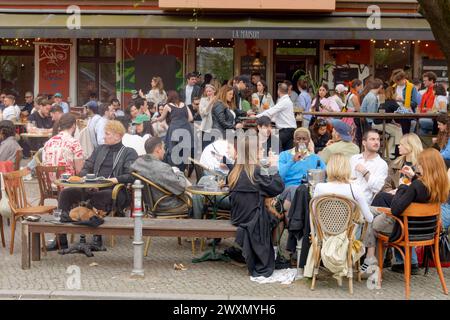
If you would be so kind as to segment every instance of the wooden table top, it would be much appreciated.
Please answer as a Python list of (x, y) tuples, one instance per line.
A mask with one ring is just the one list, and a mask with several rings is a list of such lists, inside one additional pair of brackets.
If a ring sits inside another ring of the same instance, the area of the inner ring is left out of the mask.
[(52, 133), (21, 133), (20, 135), (21, 137), (30, 138), (50, 138), (52, 135)]
[[(143, 218), (143, 230), (161, 230), (174, 231), (178, 230), (205, 231), (213, 231), (236, 232), (237, 227), (232, 225), (229, 220), (194, 219), (167, 219), (147, 218)], [(23, 224), (37, 228), (43, 228), (47, 227), (52, 228), (57, 228), (76, 229), (80, 228), (96, 230), (101, 229), (134, 229), (135, 218), (105, 217), (104, 219), (104, 223), (96, 228), (89, 227), (85, 226), (75, 225), (71, 223), (64, 223), (56, 222), (53, 216), (47, 215), (49, 216), (41, 216), (40, 222), (32, 222), (25, 220), (22, 221)]]
[(186, 191), (193, 194), (211, 196), (224, 196), (229, 194), (229, 190), (227, 186), (226, 189), (224, 189), (210, 190), (206, 189), (202, 186), (197, 186), (193, 185), (193, 186), (186, 187)]
[(54, 181), (55, 185), (67, 188), (80, 188), (84, 189), (99, 188), (104, 188), (111, 187), (115, 184), (114, 183), (110, 181), (102, 180), (98, 182), (86, 182), (72, 183), (64, 181), (60, 179), (58, 179)]

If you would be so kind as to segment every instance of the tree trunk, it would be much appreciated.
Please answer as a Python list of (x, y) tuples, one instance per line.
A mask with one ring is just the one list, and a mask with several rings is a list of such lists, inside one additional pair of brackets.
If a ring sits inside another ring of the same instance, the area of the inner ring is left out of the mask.
[(447, 75), (450, 70), (450, 4), (450, 0), (417, 0), (420, 5), (420, 11), (427, 20), (431, 27), (434, 36), (446, 58), (447, 62)]

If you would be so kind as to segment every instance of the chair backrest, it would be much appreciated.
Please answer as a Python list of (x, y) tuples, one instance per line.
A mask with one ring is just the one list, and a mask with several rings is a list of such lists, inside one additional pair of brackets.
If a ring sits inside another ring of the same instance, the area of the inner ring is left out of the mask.
[(8, 173), (4, 173), (3, 176), (5, 186), (5, 190), (7, 193), (10, 207), (13, 212), (17, 209), (22, 208), (28, 207), (30, 206), (27, 200), (23, 180), (24, 176), (28, 175), (28, 171), (24, 168), (23, 170), (15, 171)]
[(408, 227), (404, 229), (404, 239), (408, 241), (417, 241), (432, 240), (437, 235), (439, 235), (441, 223), (440, 219), (441, 213), (441, 207), (439, 203), (430, 203), (426, 204), (420, 203), (413, 203), (405, 209), (402, 215), (403, 219), (403, 225)]
[[(147, 178), (140, 175), (136, 173), (131, 174), (143, 182), (144, 187), (142, 193), (142, 200), (144, 205), (147, 206), (149, 211), (152, 212), (159, 211), (158, 206), (164, 199), (175, 196), (180, 199), (183, 203), (189, 207), (193, 206), (192, 205), (192, 199), (184, 193), (180, 195), (176, 195), (172, 193), (164, 188), (158, 185)], [(155, 192), (152, 192), (152, 190), (157, 190), (162, 194), (159, 198), (155, 198)], [(167, 212), (175, 212), (179, 211), (179, 207), (174, 208), (170, 208)]]
[(39, 186), (40, 193), (41, 195), (41, 199), (56, 198), (54, 193), (54, 189), (52, 187), (52, 183), (55, 179), (59, 179), (61, 175), (65, 170), (65, 166), (46, 166), (38, 165), (36, 168), (36, 174)]
[(20, 170), (20, 163), (22, 159), (23, 155), (23, 153), (22, 149), (20, 149), (16, 150), (15, 158), (14, 169), (15, 171)]
[(187, 159), (193, 164), (194, 170), (196, 174), (197, 183), (198, 183), (200, 179), (203, 175), (205, 170), (204, 170), (203, 166), (201, 166), (199, 162), (195, 160), (190, 157)]
[(360, 213), (358, 204), (353, 200), (339, 195), (331, 194), (327, 194), (312, 198), (310, 204), (310, 213), (311, 221), (320, 239), (325, 237), (337, 235), (347, 231), (349, 232), (349, 236), (353, 230), (352, 226), (354, 221), (358, 221)]

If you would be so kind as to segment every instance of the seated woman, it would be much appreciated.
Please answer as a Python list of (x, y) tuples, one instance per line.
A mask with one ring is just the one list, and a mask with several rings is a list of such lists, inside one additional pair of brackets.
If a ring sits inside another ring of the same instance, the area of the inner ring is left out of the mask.
[(437, 117), (438, 133), (437, 137), (432, 139), (433, 147), (440, 151), (443, 158), (448, 167), (450, 167), (450, 144), (448, 143), (450, 135), (450, 128), (448, 127), (449, 119), (448, 115), (446, 114), (441, 114)]
[(238, 227), (236, 238), (236, 243), (242, 248), (249, 272), (254, 277), (261, 276), (270, 277), (274, 271), (276, 248), (273, 247), (272, 237), (272, 233), (278, 224), (278, 219), (269, 213), (264, 204), (266, 198), (271, 198), (276, 196), (282, 192), (284, 188), (283, 182), (280, 176), (276, 171), (276, 164), (273, 159), (269, 159), (270, 168), (261, 167), (258, 163), (258, 148), (250, 146), (249, 139), (244, 139), (239, 141), (235, 158), (235, 164), (233, 169), (228, 176), (228, 182), (230, 189), (231, 213), (231, 223)]
[[(372, 204), (373, 206), (390, 207), (393, 215), (400, 216), (409, 205), (414, 202), (421, 203), (446, 203), (448, 198), (450, 187), (445, 164), (439, 152), (432, 148), (427, 148), (419, 156), (417, 160), (416, 173), (409, 167), (403, 170), (405, 174), (411, 177), (412, 181), (409, 185), (405, 184), (400, 185), (395, 195), (391, 198), (380, 196), (376, 196)], [(400, 228), (394, 220), (385, 214), (378, 214), (368, 227), (364, 241), (367, 248), (367, 254), (364, 263), (361, 267), (361, 271), (365, 272), (369, 265), (377, 265), (377, 260), (375, 256), (376, 234), (378, 232), (389, 235), (391, 241), (398, 239), (400, 235)], [(412, 250), (412, 259), (411, 274), (417, 274), (418, 270), (417, 257), (414, 250)], [(397, 264), (392, 265), (392, 271), (397, 272), (403, 272), (403, 264)], [(396, 250), (396, 260), (402, 260), (400, 255)]]
[(279, 173), (286, 187), (280, 197), (284, 204), (284, 207), (288, 212), (297, 188), (302, 182), (306, 182), (308, 170), (318, 168), (325, 169), (325, 164), (318, 155), (313, 153), (314, 149), (310, 144), (311, 138), (309, 130), (306, 128), (301, 127), (296, 129), (294, 133), (294, 142), (295, 148), (281, 152), (279, 156)]
[(15, 128), (13, 122), (8, 120), (0, 121), (0, 161), (11, 161), (15, 164), (16, 156), (16, 150), (22, 150), (15, 137)]
[(321, 151), (326, 147), (328, 142), (331, 138), (331, 134), (328, 130), (328, 122), (324, 119), (317, 119), (314, 124), (312, 129), (312, 133), (311, 134), (314, 145), (314, 152), (317, 154)]
[(403, 136), (400, 141), (399, 148), (399, 152), (400, 156), (389, 164), (388, 175), (385, 181), (385, 183), (382, 189), (382, 192), (387, 192), (393, 195), (397, 189), (400, 184), (400, 180), (407, 178), (403, 172), (402, 174), (402, 169), (406, 166), (410, 167), (414, 169), (417, 163), (418, 156), (423, 150), (422, 142), (418, 136), (414, 133), (410, 133)]
[(350, 182), (351, 172), (350, 160), (342, 154), (338, 153), (332, 155), (329, 160), (326, 170), (327, 176), (327, 183), (318, 183), (315, 188), (314, 193), (314, 197), (316, 197), (325, 194), (334, 194), (341, 195), (354, 200), (357, 202), (363, 215), (365, 220), (370, 223), (373, 219), (373, 215), (370, 210), (363, 192), (359, 187), (359, 186)]

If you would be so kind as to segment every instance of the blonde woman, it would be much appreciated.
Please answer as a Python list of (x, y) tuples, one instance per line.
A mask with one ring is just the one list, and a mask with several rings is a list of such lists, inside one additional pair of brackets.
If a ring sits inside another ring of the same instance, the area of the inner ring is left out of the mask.
[(212, 109), (216, 100), (216, 88), (210, 84), (205, 85), (204, 96), (200, 99), (199, 112), (202, 119), (201, 126), (200, 124), (200, 129), (202, 133), (202, 142), (203, 150), (211, 141), (208, 137), (204, 138), (205, 134), (207, 137), (211, 132), (212, 127), (213, 123), (212, 116)]
[(314, 197), (326, 194), (334, 194), (343, 196), (355, 200), (358, 204), (365, 220), (370, 223), (373, 220), (373, 216), (370, 210), (363, 191), (359, 187), (359, 186), (350, 182), (351, 172), (351, 167), (349, 159), (339, 152), (331, 156), (327, 164), (326, 170), (327, 176), (327, 183), (318, 183), (314, 190)]
[(167, 101), (167, 95), (164, 89), (162, 78), (157, 76), (152, 78), (151, 83), (151, 90), (145, 96), (142, 91), (142, 90), (139, 91), (139, 95), (143, 98), (144, 98), (149, 102), (153, 102), (155, 106), (157, 106), (161, 103), (166, 103)]
[(270, 168), (264, 168), (259, 165), (257, 141), (253, 144), (251, 139), (247, 138), (238, 140), (234, 158), (235, 164), (228, 177), (228, 183), (230, 190), (231, 214), (231, 223), (236, 226), (242, 227), (239, 235), (236, 239), (236, 243), (242, 248), (249, 272), (254, 277), (261, 276), (268, 277), (272, 275), (278, 248), (273, 240), (277, 225), (282, 223), (275, 216), (270, 214), (265, 205), (265, 199), (275, 197), (283, 191), (284, 184), (276, 169), (276, 163), (274, 159), (269, 159)]
[(402, 171), (405, 166), (410, 167), (414, 169), (416, 167), (419, 154), (423, 151), (422, 143), (419, 137), (415, 133), (411, 133), (403, 136), (400, 141), (399, 148), (399, 152), (400, 156), (389, 164), (388, 175), (385, 181), (384, 187), (382, 189), (383, 192), (395, 193), (396, 190), (401, 183), (400, 182), (401, 179), (405, 179), (405, 175)]

